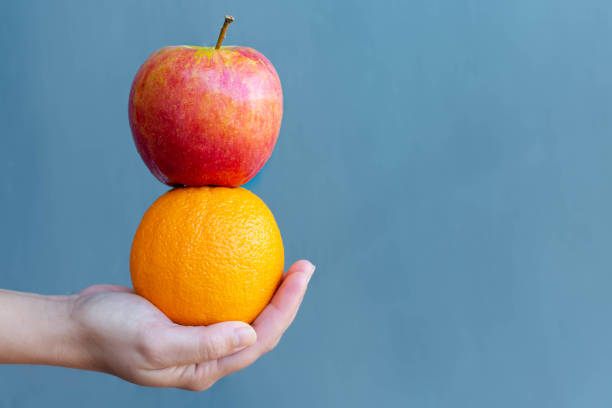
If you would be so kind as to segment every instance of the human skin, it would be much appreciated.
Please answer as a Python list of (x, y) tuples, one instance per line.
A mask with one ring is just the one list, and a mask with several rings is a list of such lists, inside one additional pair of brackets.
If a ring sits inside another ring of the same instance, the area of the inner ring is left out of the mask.
[(217, 49), (211, 47), (169, 46), (154, 52), (142, 65), (134, 78), (129, 98), (129, 120), (136, 147), (146, 165), (159, 180), (171, 186), (184, 185), (192, 186), (213, 185), (234, 187), (244, 184), (257, 174), (271, 155), (279, 133), (283, 110), (283, 99), (280, 81), (274, 67), (266, 57), (251, 48), (230, 46)]
[(225, 322), (207, 326), (184, 326), (176, 325), (144, 298), (134, 294), (130, 288), (112, 285), (94, 285), (73, 296), (49, 296), (0, 290), (0, 364), (33, 364), (52, 365), (105, 372), (137, 384), (156, 387), (172, 387), (198, 391), (207, 389), (222, 377), (244, 368), (256, 361), (261, 355), (273, 349), (295, 317), (315, 267), (310, 262), (303, 260), (297, 262), (288, 270), (271, 302), (251, 325), (241, 322)]

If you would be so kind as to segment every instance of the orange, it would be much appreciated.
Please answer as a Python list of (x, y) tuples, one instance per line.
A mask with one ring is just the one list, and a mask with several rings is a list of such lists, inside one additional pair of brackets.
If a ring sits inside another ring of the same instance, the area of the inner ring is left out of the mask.
[(281, 235), (273, 215), (264, 202), (253, 193), (243, 188), (209, 187), (186, 187), (171, 190), (157, 199), (146, 212), (141, 221), (134, 238), (130, 258), (130, 270), (135, 292), (150, 301), (176, 323), (184, 325), (207, 325), (223, 321), (237, 320), (251, 323), (269, 302), (281, 279), (284, 265), (284, 253)]

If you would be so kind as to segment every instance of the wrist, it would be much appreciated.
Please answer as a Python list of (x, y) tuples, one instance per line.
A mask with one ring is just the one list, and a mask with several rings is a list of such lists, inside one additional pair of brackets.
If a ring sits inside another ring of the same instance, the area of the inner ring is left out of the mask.
[(53, 345), (49, 354), (52, 359), (49, 364), (74, 368), (94, 370), (95, 369), (87, 344), (88, 337), (86, 331), (75, 316), (75, 307), (78, 302), (79, 295), (73, 295), (69, 296), (47, 296), (45, 300), (49, 308), (53, 311), (50, 316), (50, 321), (55, 323), (55, 329), (49, 331), (49, 335), (52, 340)]
[(79, 327), (72, 317), (72, 312), (76, 296), (47, 296), (25, 293), (6, 291), (0, 291), (0, 323), (4, 329), (0, 335), (0, 363), (56, 365), (77, 368), (88, 368), (90, 362), (84, 340), (84, 336)]

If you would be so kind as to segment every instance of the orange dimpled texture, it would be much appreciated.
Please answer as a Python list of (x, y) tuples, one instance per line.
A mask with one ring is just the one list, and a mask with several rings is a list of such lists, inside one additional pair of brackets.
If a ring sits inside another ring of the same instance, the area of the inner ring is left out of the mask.
[(264, 202), (254, 194), (243, 188), (209, 187), (187, 187), (172, 190), (159, 197), (143, 216), (133, 241), (130, 260), (132, 282), (136, 293), (146, 298), (176, 323), (184, 325), (207, 325), (223, 321), (243, 321), (250, 324), (269, 302), (281, 279), (284, 265), (284, 252), (281, 236), (274, 217)]

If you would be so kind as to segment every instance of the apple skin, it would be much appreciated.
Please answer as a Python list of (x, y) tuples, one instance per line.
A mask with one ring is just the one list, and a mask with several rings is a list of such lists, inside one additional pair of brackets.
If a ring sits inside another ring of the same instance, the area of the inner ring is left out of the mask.
[(194, 186), (213, 185), (234, 187), (244, 184), (257, 174), (271, 155), (279, 133), (283, 111), (283, 99), (280, 81), (275, 69), (268, 59), (256, 50), (246, 47), (224, 46), (217, 50), (212, 47), (170, 46), (154, 52), (142, 65), (134, 78), (129, 98), (129, 122), (137, 149), (148, 168), (161, 181), (171, 186)]

